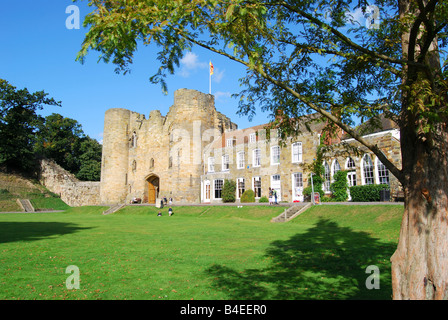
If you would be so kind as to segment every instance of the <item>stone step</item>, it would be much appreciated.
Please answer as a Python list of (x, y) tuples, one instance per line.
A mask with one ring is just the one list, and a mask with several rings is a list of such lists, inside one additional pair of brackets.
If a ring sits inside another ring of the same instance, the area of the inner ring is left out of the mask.
[(309, 208), (313, 204), (309, 203), (305, 204), (306, 203), (303, 203), (299, 205), (294, 205), (288, 209), (287, 209), (282, 213), (278, 216), (272, 219), (271, 222), (286, 222), (291, 220), (298, 216)]
[(35, 210), (31, 203), (29, 199), (17, 199), (17, 202), (24, 212), (35, 212)]
[(111, 214), (116, 212), (125, 206), (127, 204), (118, 204), (110, 206), (110, 208), (104, 211), (103, 214), (104, 215), (106, 215)]

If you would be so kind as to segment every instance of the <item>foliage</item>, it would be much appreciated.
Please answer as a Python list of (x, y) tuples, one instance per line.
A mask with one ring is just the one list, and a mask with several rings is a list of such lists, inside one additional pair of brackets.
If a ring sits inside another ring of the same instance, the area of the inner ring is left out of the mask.
[(95, 181), (100, 181), (101, 161), (101, 157), (102, 147), (97, 141), (84, 134), (82, 127), (76, 120), (65, 117), (59, 114), (53, 113), (45, 118), (39, 126), (39, 132), (35, 146), (35, 151), (42, 156), (52, 159), (63, 168), (72, 173), (80, 180)]
[(31, 93), (26, 89), (18, 89), (7, 82), (6, 80), (0, 79), (0, 164), (9, 169), (15, 169), (29, 172), (33, 169), (35, 161), (33, 149), (36, 138), (37, 129), (43, 118), (37, 115), (36, 111), (43, 109), (44, 105), (53, 106), (60, 106), (60, 102), (55, 101), (53, 98), (47, 98), (48, 94), (43, 91)]
[[(138, 42), (158, 48), (159, 66), (150, 81), (161, 84), (163, 92), (167, 91), (165, 77), (174, 73), (186, 51), (198, 46), (228, 58), (244, 66), (247, 72), (240, 82), (244, 89), (236, 95), (240, 100), (239, 113), (251, 117), (255, 114), (258, 107), (271, 113), (273, 126), (282, 128), (281, 132), (287, 135), (296, 134), (303, 129), (298, 124), (301, 115), (316, 112), (328, 121), (328, 134), (335, 132), (336, 125), (375, 153), (386, 167), (402, 182), (403, 174), (377, 147), (365, 139), (352, 128), (354, 117), (364, 119), (377, 118), (381, 113), (398, 122), (401, 127), (414, 125), (415, 121), (399, 122), (398, 113), (408, 111), (410, 119), (416, 119), (423, 132), (436, 131), (439, 125), (446, 121), (448, 113), (446, 102), (448, 83), (446, 79), (447, 65), (443, 60), (447, 55), (438, 56), (440, 49), (447, 47), (447, 22), (448, 4), (444, 1), (423, 3), (411, 0), (412, 5), (400, 6), (393, 0), (376, 0), (368, 4), (363, 0), (354, 5), (349, 1), (306, 0), (302, 1), (253, 1), (231, 0), (221, 1), (199, 0), (190, 2), (175, 0), (169, 2), (158, 0), (143, 3), (138, 0), (99, 1), (89, 0), (94, 12), (87, 15), (84, 24), (89, 29), (76, 59), (84, 61), (89, 50), (99, 51), (101, 61), (115, 63), (117, 72), (128, 73)], [(367, 21), (360, 23), (354, 10), (358, 10)]]
[(266, 196), (262, 196), (259, 200), (260, 203), (268, 203), (269, 201), (269, 200)]
[(312, 194), (312, 190), (314, 187), (314, 192), (318, 192), (322, 200), (324, 193), (323, 189), (324, 179), (324, 173), (325, 171), (323, 163), (323, 159), (322, 154), (323, 146), (322, 144), (317, 147), (316, 157), (311, 164), (305, 167), (307, 170), (312, 172), (312, 177), (313, 185), (311, 185), (311, 178), (307, 180), (309, 181), (308, 186), (304, 188), (303, 193), (304, 195), (309, 196)]
[(371, 184), (373, 185), (368, 185), (354, 186), (350, 187), (350, 194), (353, 202), (363, 202), (380, 201), (380, 191), (383, 190), (389, 190), (389, 185), (385, 184), (375, 185)]
[(102, 148), (98, 141), (87, 136), (82, 139), (80, 147), (80, 152), (79, 159), (80, 165), (79, 170), (76, 174), (76, 177), (81, 180), (88, 181), (99, 181), (101, 174)]
[(255, 202), (255, 194), (253, 190), (247, 188), (241, 196), (241, 200), (240, 198), (241, 203), (248, 203)]
[(340, 170), (335, 174), (334, 175), (334, 180), (335, 180), (330, 186), (330, 190), (332, 193), (332, 200), (335, 201), (346, 201), (348, 198), (348, 194), (347, 192), (348, 188), (347, 171)]
[(233, 202), (235, 202), (236, 198), (236, 194), (235, 196), (236, 190), (236, 182), (232, 180), (228, 179), (227, 178), (224, 182), (223, 188), (222, 191), (222, 201), (226, 203)]

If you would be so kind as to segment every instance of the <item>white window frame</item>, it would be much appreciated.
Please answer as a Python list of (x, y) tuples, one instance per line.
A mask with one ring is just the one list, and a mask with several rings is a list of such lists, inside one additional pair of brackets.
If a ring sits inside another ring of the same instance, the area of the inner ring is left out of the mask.
[[(213, 198), (218, 200), (221, 199), (222, 199), (222, 192), (224, 184), (224, 179), (215, 179), (213, 182)], [(221, 188), (219, 189), (215, 188), (217, 187), (217, 181), (222, 181), (221, 186)], [(216, 191), (219, 190), (221, 191), (221, 196), (220, 198), (216, 197)]]
[[(271, 149), (271, 165), (279, 165), (280, 163), (280, 146), (276, 145), (278, 146), (272, 146)], [(276, 150), (278, 151), (275, 151)]]
[(243, 151), (241, 151), (237, 153), (237, 169), (244, 169), (245, 165), (245, 152)]
[(229, 171), (230, 169), (230, 167), (229, 154), (224, 154), (222, 157), (222, 171)]
[[(262, 181), (260, 176), (255, 176), (254, 178), (253, 176), (252, 182), (253, 188), (255, 195), (255, 197), (256, 199), (261, 198), (262, 194), (261, 187), (262, 186), (261, 183)], [(255, 184), (256, 180), (258, 182), (259, 180), (259, 187), (257, 186), (256, 188)], [(257, 193), (257, 189), (260, 189), (260, 194), (258, 197)]]
[(347, 175), (348, 183), (349, 187), (356, 186), (357, 184), (356, 178), (357, 179), (356, 175), (356, 171), (351, 171), (347, 173)]
[(291, 155), (292, 163), (302, 163), (303, 161), (303, 159), (302, 154), (303, 156), (302, 142), (296, 142), (292, 144), (291, 149)]
[[(390, 175), (389, 171), (383, 163), (377, 158), (375, 160), (375, 168), (377, 180), (377, 184), (386, 184), (390, 185)], [(386, 183), (382, 182), (382, 179), (386, 179), (387, 181)]]
[(261, 165), (261, 149), (254, 149), (253, 152), (253, 167), (260, 167)]
[(226, 140), (226, 147), (233, 147), (233, 138), (229, 138), (227, 139)]
[[(366, 154), (362, 157), (361, 162), (361, 169), (362, 185), (366, 185), (375, 184), (375, 168), (371, 158), (369, 154)], [(370, 168), (369, 172), (369, 177), (365, 177), (368, 169), (367, 168)], [(370, 161), (366, 161), (367, 157)], [(370, 165), (367, 167), (366, 164)], [(371, 175), (370, 177), (370, 173), (371, 171)]]
[(249, 143), (255, 143), (256, 141), (256, 133), (250, 133), (249, 136)]
[[(281, 201), (281, 178), (280, 174), (273, 174), (275, 175), (271, 175), (270, 180), (271, 178), (271, 188), (276, 190), (277, 192), (277, 201)], [(277, 188), (275, 187), (277, 180), (278, 182), (278, 186)], [(275, 178), (278, 177), (278, 179)]]
[(331, 174), (334, 180), (334, 175), (339, 171), (341, 170), (341, 167), (338, 160), (336, 159), (335, 159), (332, 164), (331, 169)]
[(325, 160), (323, 164), (324, 168), (324, 190), (327, 194), (328, 193), (330, 192), (331, 176), (331, 170), (329, 165)]
[[(237, 199), (240, 199), (242, 194), (244, 193), (245, 189), (245, 179), (243, 178), (237, 178), (236, 185)], [(241, 187), (243, 188), (240, 188)]]
[[(348, 170), (355, 170), (356, 168), (356, 164), (354, 159), (350, 157), (348, 157), (346, 161), (345, 168)], [(352, 161), (353, 165), (354, 166), (349, 166), (349, 165)]]
[(301, 172), (295, 172), (291, 174), (292, 184), (292, 196), (293, 200), (298, 200), (303, 201), (303, 173)]
[(208, 160), (208, 172), (215, 172), (215, 161), (214, 157), (209, 157)]

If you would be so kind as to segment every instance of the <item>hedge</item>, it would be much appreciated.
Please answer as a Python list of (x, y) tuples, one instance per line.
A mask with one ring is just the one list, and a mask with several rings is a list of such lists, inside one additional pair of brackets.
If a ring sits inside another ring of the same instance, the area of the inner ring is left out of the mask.
[(350, 187), (350, 192), (351, 198), (353, 202), (367, 202), (380, 201), (380, 191), (383, 190), (390, 190), (389, 185), (385, 184), (381, 184), (377, 185), (373, 184), (372, 185), (368, 185), (356, 186)]
[(249, 189), (245, 191), (244, 192), (241, 196), (240, 202), (243, 203), (255, 202), (255, 194), (253, 190)]
[(225, 203), (235, 202), (236, 198), (235, 194), (236, 190), (236, 183), (235, 181), (226, 179), (224, 182), (223, 188), (222, 191), (222, 201)]

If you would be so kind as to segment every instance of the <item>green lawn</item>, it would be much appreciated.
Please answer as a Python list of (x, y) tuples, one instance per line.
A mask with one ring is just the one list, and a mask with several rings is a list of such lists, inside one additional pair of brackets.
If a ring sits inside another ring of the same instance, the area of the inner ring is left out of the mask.
[[(126, 207), (115, 214), (103, 216), (104, 207), (92, 207), (72, 208), (62, 213), (0, 214), (0, 299), (174, 299), (179, 300), (226, 299), (390, 299), (391, 293), (389, 259), (395, 249), (403, 210), (402, 206), (353, 206), (321, 205), (312, 208), (289, 223), (271, 223), (270, 219), (283, 211), (282, 207), (174, 207), (174, 216), (168, 217), (167, 208), (162, 209), (163, 217), (157, 217), (157, 209), (153, 207)], [(380, 271), (380, 290), (366, 290), (365, 283), (368, 276), (364, 271), (368, 265), (377, 265)], [(71, 265), (78, 266), (80, 274), (80, 289), (66, 289), (66, 268)]]

